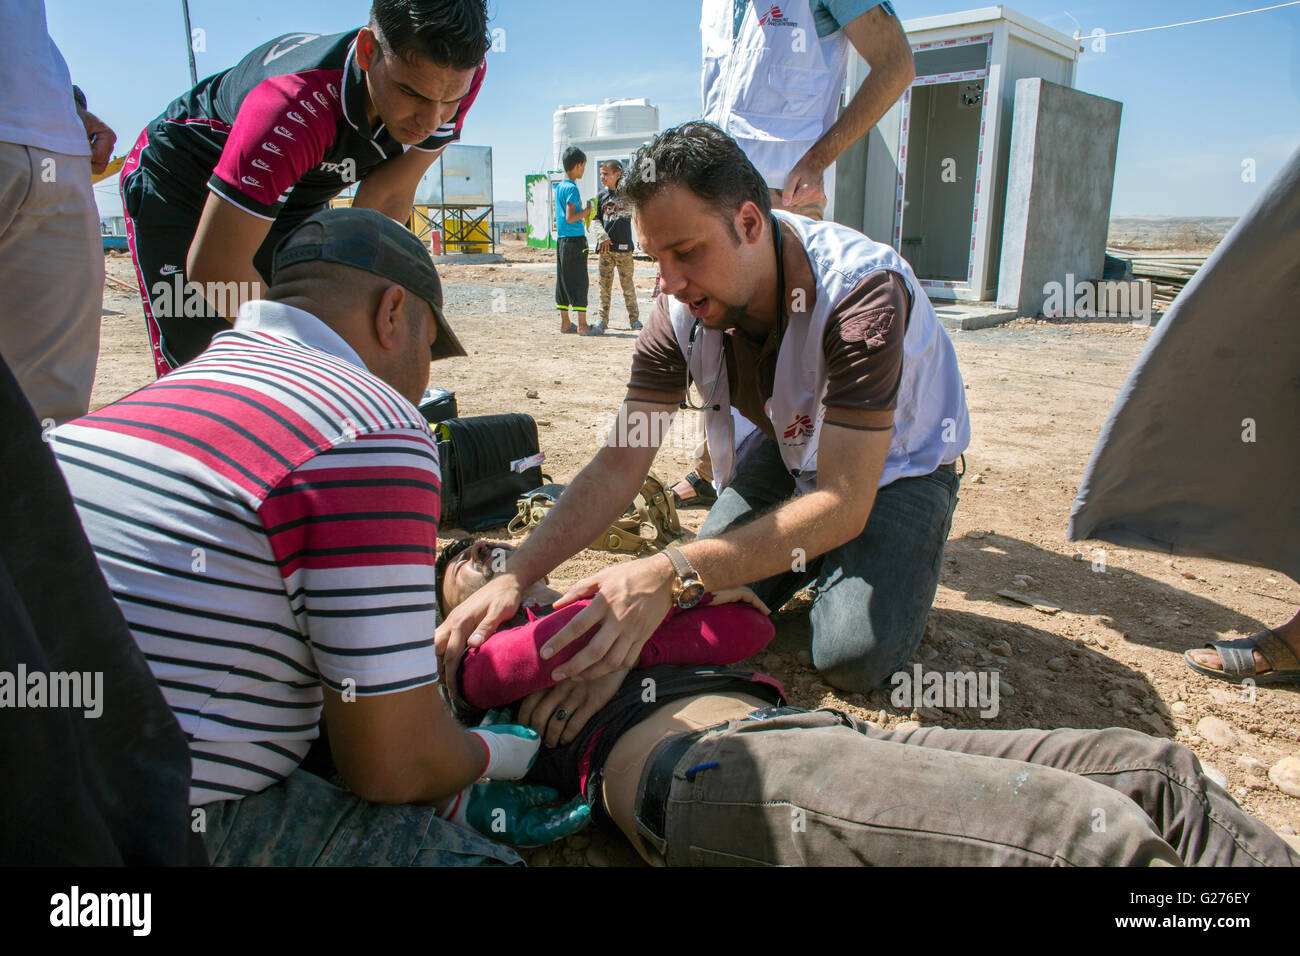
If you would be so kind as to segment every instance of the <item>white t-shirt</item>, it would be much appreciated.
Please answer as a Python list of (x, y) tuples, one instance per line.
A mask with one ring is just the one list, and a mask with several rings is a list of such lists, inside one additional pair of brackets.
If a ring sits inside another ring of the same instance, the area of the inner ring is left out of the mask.
[(0, 61), (6, 65), (0, 73), (0, 142), (14, 143), (68, 155), (87, 156), (90, 150), (84, 127), (77, 115), (69, 70), (65, 61), (48, 33), (43, 0), (5, 0), (0, 5)]

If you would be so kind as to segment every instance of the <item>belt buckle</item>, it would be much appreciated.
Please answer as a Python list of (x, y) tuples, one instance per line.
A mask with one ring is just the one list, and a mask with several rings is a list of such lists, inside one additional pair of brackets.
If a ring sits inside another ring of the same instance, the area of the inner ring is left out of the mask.
[(755, 710), (745, 715), (744, 720), (763, 720), (781, 716), (797, 714), (805, 712), (803, 709), (787, 705), (775, 705)]

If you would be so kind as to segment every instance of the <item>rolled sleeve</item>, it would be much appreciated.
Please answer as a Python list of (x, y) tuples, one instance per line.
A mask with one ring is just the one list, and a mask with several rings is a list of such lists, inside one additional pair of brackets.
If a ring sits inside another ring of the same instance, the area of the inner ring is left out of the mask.
[(818, 36), (823, 37), (830, 35), (863, 14), (878, 6), (882, 7), (890, 16), (897, 16), (889, 0), (818, 0), (814, 5), (814, 21)]
[(837, 306), (826, 327), (823, 340), (827, 364), (827, 389), (823, 404), (827, 406), (891, 411), (895, 407), (902, 374), (904, 343), (910, 307), (910, 297), (904, 280), (897, 273), (881, 270), (866, 277)]

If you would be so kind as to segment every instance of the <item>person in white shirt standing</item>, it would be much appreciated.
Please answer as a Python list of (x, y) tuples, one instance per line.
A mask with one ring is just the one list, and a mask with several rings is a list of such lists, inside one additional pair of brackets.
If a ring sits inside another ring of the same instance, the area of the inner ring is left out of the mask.
[[(834, 162), (872, 128), (910, 85), (915, 75), (911, 49), (890, 2), (879, 0), (789, 0), (777, 4), (755, 0), (703, 0), (701, 22), (703, 119), (716, 124), (735, 139), (770, 186), (772, 207), (821, 220), (834, 187)], [(711, 505), (715, 499), (712, 464), (702, 444), (695, 452), (696, 468), (673, 488), (680, 505)], [(840, 96), (844, 86), (850, 45), (867, 61), (871, 72), (840, 115)]]
[(7, 66), (0, 78), (0, 283), (5, 291), (5, 310), (0, 322), (0, 349), (41, 422), (63, 423), (88, 411), (98, 352), (104, 271), (98, 216), (91, 186), (91, 173), (104, 172), (117, 137), (110, 128), (87, 110), (84, 98), (71, 82), (68, 67), (48, 33), (42, 0), (13, 0), (0, 7), (0, 55)]
[[(715, 123), (737, 141), (773, 191), (773, 207), (820, 219), (828, 201), (824, 175), (843, 151), (865, 135), (902, 94), (915, 77), (911, 48), (889, 1), (883, 0), (792, 0), (769, 4), (753, 0), (704, 0), (701, 19), (703, 119)], [(870, 74), (839, 116), (850, 44), (870, 66)]]

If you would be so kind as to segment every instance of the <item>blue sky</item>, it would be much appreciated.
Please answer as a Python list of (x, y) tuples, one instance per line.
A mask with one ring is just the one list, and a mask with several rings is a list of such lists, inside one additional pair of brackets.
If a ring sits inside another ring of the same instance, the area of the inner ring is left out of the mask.
[[(1121, 215), (1238, 216), (1300, 143), (1300, 5), (1223, 21), (1108, 39), (1106, 53), (1082, 53), (1076, 79), (1080, 89), (1124, 103), (1112, 214)], [(626, 96), (646, 96), (657, 105), (665, 127), (699, 115), (699, 0), (553, 0), (488, 0), (493, 27), (503, 29), (504, 50), (489, 55), (487, 84), (470, 114), (463, 143), (493, 146), (496, 200), (523, 200), (523, 176), (550, 166), (553, 111), (559, 106)], [(115, 128), (123, 152), (145, 125), (190, 84), (180, 0), (109, 4), (98, 0), (45, 0), (50, 30), (95, 112)], [(206, 51), (196, 54), (200, 77), (225, 69), (260, 42), (288, 31), (335, 32), (358, 27), (369, 14), (367, 0), (190, 0), (192, 24), (205, 31)], [(1068, 9), (1051, 0), (1019, 0), (1013, 8), (1064, 32), (1123, 31), (1268, 6), (1278, 0), (1071, 0)], [(903, 19), (953, 12), (982, 5), (958, 0), (894, 0)], [(1255, 160), (1256, 183), (1242, 183), (1242, 161)]]

